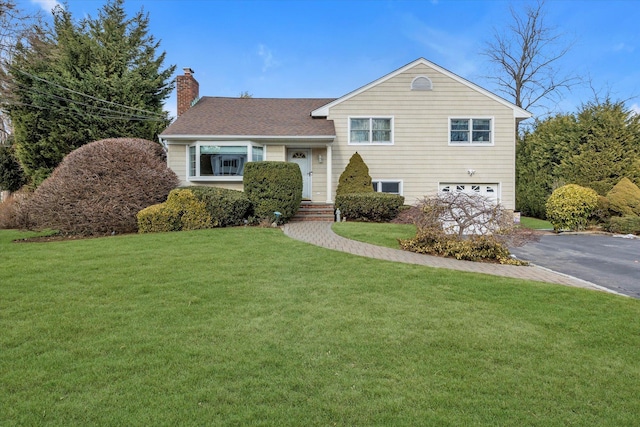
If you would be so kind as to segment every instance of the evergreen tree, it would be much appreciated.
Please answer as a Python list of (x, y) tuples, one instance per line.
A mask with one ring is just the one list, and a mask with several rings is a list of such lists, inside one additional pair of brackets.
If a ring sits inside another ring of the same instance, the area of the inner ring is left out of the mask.
[(369, 174), (369, 169), (360, 155), (356, 151), (350, 159), (339, 179), (338, 186), (336, 190), (336, 195), (373, 192), (372, 179)]
[(16, 56), (10, 69), (14, 82), (14, 100), (9, 108), (15, 130), (17, 156), (30, 181), (37, 184), (47, 177), (67, 153), (87, 143), (101, 139), (123, 137), (157, 140), (157, 134), (165, 128), (169, 121), (168, 113), (163, 110), (163, 103), (173, 89), (173, 83), (170, 79), (176, 66), (161, 69), (166, 53), (156, 54), (160, 44), (148, 32), (149, 16), (141, 11), (128, 19), (123, 6), (124, 0), (108, 0), (95, 18), (89, 17), (76, 24), (70, 12), (59, 7), (54, 10), (53, 34), (37, 49), (24, 49)]
[(557, 187), (567, 184), (574, 184), (591, 188), (604, 197), (620, 179), (626, 177), (640, 185), (640, 116), (632, 113), (624, 107), (622, 102), (603, 101), (585, 104), (577, 114), (558, 115), (537, 123), (531, 133), (527, 133), (516, 149), (516, 206), (523, 214), (544, 218), (546, 200)]
[(13, 147), (10, 143), (5, 144), (0, 144), (0, 190), (5, 190), (14, 192), (21, 188), (25, 183), (24, 175), (20, 166), (16, 159)]

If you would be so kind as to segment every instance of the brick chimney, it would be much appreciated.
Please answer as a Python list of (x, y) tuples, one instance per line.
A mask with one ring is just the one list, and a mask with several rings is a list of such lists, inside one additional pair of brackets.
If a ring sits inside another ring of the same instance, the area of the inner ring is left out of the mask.
[(194, 72), (191, 68), (186, 67), (184, 69), (184, 75), (178, 76), (176, 81), (177, 85), (177, 112), (178, 118), (191, 107), (193, 101), (199, 99), (199, 84), (193, 76)]

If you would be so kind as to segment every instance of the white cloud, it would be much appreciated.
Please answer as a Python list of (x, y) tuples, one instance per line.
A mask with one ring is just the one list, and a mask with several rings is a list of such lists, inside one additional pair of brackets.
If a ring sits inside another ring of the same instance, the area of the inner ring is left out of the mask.
[(265, 72), (269, 69), (278, 66), (279, 62), (275, 60), (271, 51), (266, 45), (259, 44), (258, 49), (258, 54), (262, 59), (263, 62), (262, 71)]
[(31, 2), (36, 4), (40, 6), (41, 8), (47, 12), (51, 13), (52, 10), (57, 6), (65, 7), (57, 0), (31, 0)]
[(631, 107), (632, 112), (633, 112), (638, 115), (640, 115), (640, 105), (639, 105), (636, 103), (634, 103)]

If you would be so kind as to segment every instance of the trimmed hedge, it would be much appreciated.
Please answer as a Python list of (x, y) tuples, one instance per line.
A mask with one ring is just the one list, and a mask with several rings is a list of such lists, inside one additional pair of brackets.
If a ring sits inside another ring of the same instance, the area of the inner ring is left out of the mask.
[(624, 216), (622, 217), (612, 217), (609, 221), (605, 227), (606, 230), (613, 233), (624, 234), (631, 234), (640, 235), (640, 216)]
[(404, 197), (394, 194), (371, 192), (373, 193), (357, 193), (337, 195), (335, 202), (336, 209), (340, 209), (342, 217), (349, 220), (375, 222), (386, 222), (395, 219), (404, 203)]
[(211, 217), (211, 225), (214, 227), (221, 227), (242, 225), (244, 221), (251, 213), (251, 203), (246, 194), (241, 191), (214, 187), (198, 186), (183, 187), (188, 189), (194, 194), (196, 198), (204, 203)]
[(166, 203), (161, 203), (150, 206), (142, 210), (136, 215), (139, 233), (167, 232), (172, 231), (179, 231), (180, 227), (180, 222), (174, 211), (167, 206)]
[(574, 184), (568, 184), (555, 190), (549, 198), (546, 204), (547, 218), (552, 224), (556, 233), (562, 229), (580, 230), (585, 228), (589, 217), (596, 208), (598, 204), (598, 195), (595, 190)]
[(295, 163), (268, 161), (250, 162), (245, 165), (243, 180), (244, 191), (253, 206), (254, 214), (257, 220), (269, 219), (274, 220), (276, 211), (281, 213), (280, 222), (286, 222), (294, 216), (299, 208), (302, 200), (302, 193), (303, 185), (302, 176), (299, 166)]

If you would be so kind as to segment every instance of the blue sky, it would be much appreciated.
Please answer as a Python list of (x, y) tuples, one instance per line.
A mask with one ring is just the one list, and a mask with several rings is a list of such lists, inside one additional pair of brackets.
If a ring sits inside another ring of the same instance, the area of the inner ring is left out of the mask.
[[(485, 77), (492, 71), (487, 59), (479, 54), (484, 42), (491, 39), (494, 28), (500, 30), (510, 23), (509, 5), (521, 10), (526, 1), (438, 0), (245, 0), (126, 0), (125, 6), (130, 15), (143, 8), (150, 15), (150, 31), (161, 43), (161, 49), (167, 52), (166, 65), (177, 64), (177, 74), (182, 74), (182, 67), (192, 67), (200, 84), (200, 96), (239, 96), (244, 90), (256, 97), (339, 97), (419, 58), (423, 57), (487, 89), (498, 93), (493, 82)], [(629, 107), (640, 110), (640, 0), (546, 0), (546, 19), (574, 48), (556, 65), (563, 71), (574, 72), (591, 81), (567, 94), (555, 109), (562, 112), (575, 112), (582, 103), (593, 100), (594, 88), (602, 96), (609, 93), (614, 100), (628, 100)], [(89, 15), (94, 17), (106, 0), (68, 0), (67, 6), (77, 20)], [(43, 9), (49, 11), (57, 0), (17, 0), (27, 10)], [(167, 102), (166, 109), (175, 115), (175, 93)]]

